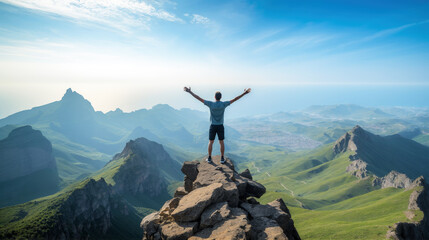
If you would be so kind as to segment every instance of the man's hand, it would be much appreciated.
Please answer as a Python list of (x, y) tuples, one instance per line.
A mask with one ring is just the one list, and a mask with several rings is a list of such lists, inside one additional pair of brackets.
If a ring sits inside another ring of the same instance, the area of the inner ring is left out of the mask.
[(245, 95), (251, 92), (251, 88), (247, 88), (249, 89), (244, 89), (244, 92), (242, 94), (231, 100), (230, 99), (230, 104), (231, 104), (238, 100)]
[(184, 91), (188, 92), (189, 94), (191, 91), (191, 87), (187, 88), (189, 87), (184, 87)]
[(204, 99), (201, 98), (197, 95), (191, 91), (191, 87), (184, 87), (184, 91), (189, 93), (198, 100), (203, 103), (204, 103)]

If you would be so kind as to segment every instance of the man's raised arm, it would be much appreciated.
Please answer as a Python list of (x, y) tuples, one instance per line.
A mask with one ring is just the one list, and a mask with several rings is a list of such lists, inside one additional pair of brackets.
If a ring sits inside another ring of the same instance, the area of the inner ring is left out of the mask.
[(238, 100), (245, 95), (251, 92), (251, 88), (247, 88), (249, 89), (245, 89), (243, 93), (240, 95), (231, 100), (230, 99), (230, 104), (231, 104), (236, 101)]
[(203, 103), (204, 103), (204, 99), (203, 99), (197, 95), (192, 92), (190, 87), (188, 88), (189, 87), (184, 87), (184, 91), (188, 92), (189, 93), (198, 100)]

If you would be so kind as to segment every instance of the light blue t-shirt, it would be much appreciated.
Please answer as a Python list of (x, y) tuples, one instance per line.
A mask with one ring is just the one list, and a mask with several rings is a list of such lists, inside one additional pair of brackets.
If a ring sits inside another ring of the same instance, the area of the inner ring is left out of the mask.
[(226, 107), (230, 105), (230, 101), (224, 101), (226, 102), (218, 101), (214, 102), (206, 100), (204, 100), (204, 104), (210, 108), (210, 120), (212, 125), (222, 125), (224, 121), (224, 112)]

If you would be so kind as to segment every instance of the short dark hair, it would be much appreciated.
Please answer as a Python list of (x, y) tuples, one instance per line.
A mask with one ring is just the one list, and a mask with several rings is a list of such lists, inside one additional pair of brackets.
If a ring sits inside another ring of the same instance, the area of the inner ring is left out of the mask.
[(219, 101), (220, 100), (222, 96), (221, 91), (220, 93), (219, 91), (215, 93), (215, 99)]

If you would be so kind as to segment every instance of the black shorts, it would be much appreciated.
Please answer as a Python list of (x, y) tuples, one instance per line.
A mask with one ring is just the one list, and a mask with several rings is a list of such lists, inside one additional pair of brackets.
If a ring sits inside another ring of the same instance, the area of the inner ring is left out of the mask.
[(214, 140), (217, 133), (218, 136), (218, 140), (224, 140), (224, 126), (222, 125), (212, 125), (210, 126), (209, 135), (209, 140)]

